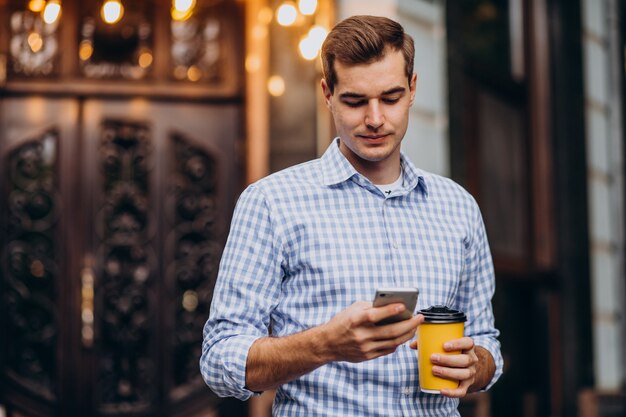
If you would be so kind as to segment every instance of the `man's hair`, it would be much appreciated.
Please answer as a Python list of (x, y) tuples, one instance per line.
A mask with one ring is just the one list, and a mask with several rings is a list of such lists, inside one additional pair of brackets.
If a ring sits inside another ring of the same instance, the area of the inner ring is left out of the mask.
[(335, 60), (345, 64), (365, 64), (374, 62), (384, 59), (387, 47), (395, 51), (402, 51), (405, 63), (405, 72), (410, 84), (413, 71), (414, 59), (414, 42), (412, 37), (404, 32), (403, 27), (398, 23), (388, 18), (375, 16), (352, 16), (338, 23), (327, 36), (322, 46), (321, 55), (323, 75), (331, 93), (334, 93), (334, 87), (338, 80), (334, 66)]

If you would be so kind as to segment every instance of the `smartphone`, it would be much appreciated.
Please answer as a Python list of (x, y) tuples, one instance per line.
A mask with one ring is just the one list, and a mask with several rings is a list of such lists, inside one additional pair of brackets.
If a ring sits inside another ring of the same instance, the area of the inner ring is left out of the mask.
[(403, 303), (406, 309), (401, 313), (378, 322), (377, 325), (382, 325), (397, 322), (411, 318), (415, 309), (417, 302), (419, 291), (417, 288), (397, 288), (378, 288), (376, 291), (373, 303), (373, 307), (379, 307), (395, 303)]

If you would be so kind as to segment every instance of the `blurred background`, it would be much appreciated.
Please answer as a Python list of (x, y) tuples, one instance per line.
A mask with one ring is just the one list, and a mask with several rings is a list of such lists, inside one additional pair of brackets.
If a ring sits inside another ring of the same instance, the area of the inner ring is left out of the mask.
[(68, 416), (269, 417), (272, 392), (246, 402), (216, 398), (202, 382), (197, 365), (216, 272), (236, 198), (246, 185), (270, 173), (320, 155), (333, 138), (333, 127), (320, 93), (319, 45), (335, 22), (353, 14), (380, 14), (400, 21), (416, 41), (417, 95), (403, 149), (418, 167), (456, 179), (476, 197), (483, 211), (496, 267), (497, 285), (494, 306), (505, 362), (505, 374), (490, 392), (470, 396), (461, 403), (462, 416), (527, 417), (626, 416), (626, 323), (624, 170), (626, 6), (619, 0), (49, 0), (0, 0), (0, 417)]

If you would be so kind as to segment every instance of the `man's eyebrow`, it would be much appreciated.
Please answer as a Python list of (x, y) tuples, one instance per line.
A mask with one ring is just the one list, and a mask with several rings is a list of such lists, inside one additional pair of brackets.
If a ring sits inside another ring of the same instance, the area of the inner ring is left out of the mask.
[[(354, 92), (348, 92), (340, 93), (339, 98), (342, 99), (361, 99), (366, 98), (366, 95)], [(381, 95), (383, 96), (395, 94), (402, 94), (406, 92), (406, 88), (404, 87), (398, 86), (382, 92)]]
[(343, 92), (345, 93), (341, 93), (339, 97), (342, 99), (348, 98), (352, 98), (361, 99), (367, 97), (363, 94), (361, 94), (353, 92)]
[(404, 87), (399, 86), (391, 89), (387, 90), (382, 93), (382, 95), (389, 95), (406, 92), (406, 88)]

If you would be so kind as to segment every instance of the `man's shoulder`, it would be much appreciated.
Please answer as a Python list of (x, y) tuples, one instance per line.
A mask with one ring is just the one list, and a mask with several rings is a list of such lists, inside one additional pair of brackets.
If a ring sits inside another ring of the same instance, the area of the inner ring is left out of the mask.
[(319, 159), (314, 159), (295, 165), (283, 169), (273, 173), (257, 181), (248, 187), (264, 193), (268, 193), (272, 195), (279, 194), (289, 193), (297, 191), (302, 191), (303, 188), (309, 188), (317, 186), (321, 183), (319, 177), (320, 173), (319, 164)]
[(463, 186), (452, 179), (448, 177), (441, 175), (424, 171), (420, 171), (420, 175), (424, 177), (429, 194), (438, 199), (462, 201), (465, 201), (471, 204), (475, 204), (475, 199)]

